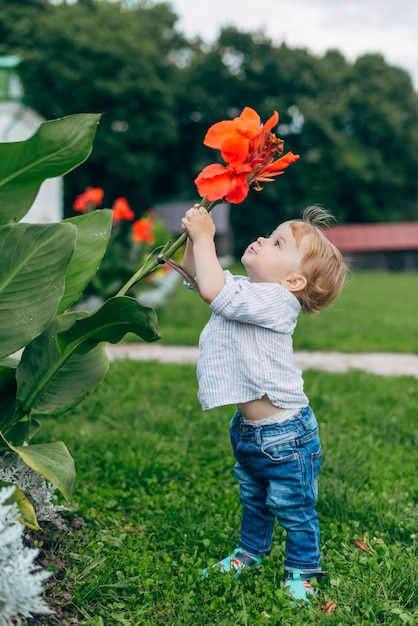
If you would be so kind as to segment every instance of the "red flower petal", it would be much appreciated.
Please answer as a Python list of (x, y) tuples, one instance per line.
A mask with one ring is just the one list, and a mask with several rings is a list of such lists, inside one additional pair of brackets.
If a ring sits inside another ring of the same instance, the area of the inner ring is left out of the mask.
[(231, 189), (225, 197), (225, 200), (234, 204), (238, 204), (242, 202), (248, 195), (249, 191), (249, 186), (247, 178), (244, 176), (235, 176), (232, 181)]
[(203, 197), (207, 196), (207, 197), (210, 202), (222, 199), (231, 189), (232, 184), (231, 173), (227, 168), (219, 164), (213, 164), (204, 168), (202, 171), (194, 181), (198, 189), (199, 194)]
[(219, 164), (212, 164), (205, 168), (194, 181), (197, 186), (199, 193), (203, 198), (205, 195), (210, 202), (226, 198), (224, 199), (232, 203), (240, 203), (248, 194), (249, 186), (248, 179), (248, 175), (251, 171), (251, 166), (248, 164), (241, 165), (236, 168), (225, 167)]
[(253, 136), (258, 135), (261, 130), (261, 122), (260, 118), (258, 114), (255, 110), (250, 107), (245, 107), (239, 117), (235, 118), (234, 122)]
[(273, 115), (267, 121), (262, 127), (262, 131), (268, 131), (277, 126), (279, 119), (279, 115), (277, 111), (274, 111)]
[(153, 222), (145, 218), (141, 218), (133, 223), (132, 226), (133, 240), (137, 242), (145, 242), (151, 244), (153, 244), (155, 240), (153, 233)]
[(104, 191), (100, 188), (96, 188), (88, 187), (85, 192), (88, 196), (91, 201), (95, 203), (96, 206), (98, 206), (102, 203), (104, 195)]
[(250, 147), (250, 143), (247, 137), (244, 136), (239, 133), (235, 133), (234, 135), (226, 138), (222, 145), (221, 154), (225, 162), (232, 166), (243, 163), (248, 159)]
[(301, 157), (298, 155), (296, 155), (291, 152), (289, 152), (284, 155), (263, 169), (263, 172), (272, 173), (270, 172), (280, 171), (285, 169), (292, 163), (298, 160)]
[(278, 114), (275, 112), (265, 125), (261, 126), (259, 114), (253, 109), (247, 106), (239, 116), (232, 120), (219, 122), (210, 127), (204, 139), (204, 144), (210, 147), (221, 150), (222, 156), (226, 163), (233, 165), (244, 162), (247, 160), (252, 144), (255, 143), (259, 135), (273, 126), (278, 121)]
[(203, 144), (211, 148), (220, 149), (223, 143), (230, 133), (234, 131), (234, 122), (231, 120), (227, 120), (216, 123), (209, 128), (204, 139)]
[(135, 215), (134, 211), (130, 207), (125, 197), (121, 197), (116, 199), (113, 205), (113, 213), (112, 217), (114, 222), (125, 220), (129, 221), (130, 220), (134, 219)]
[(73, 206), (76, 211), (81, 212), (89, 211), (93, 209), (98, 207), (102, 203), (104, 192), (101, 188), (97, 188), (87, 187), (83, 193), (77, 196), (74, 202)]

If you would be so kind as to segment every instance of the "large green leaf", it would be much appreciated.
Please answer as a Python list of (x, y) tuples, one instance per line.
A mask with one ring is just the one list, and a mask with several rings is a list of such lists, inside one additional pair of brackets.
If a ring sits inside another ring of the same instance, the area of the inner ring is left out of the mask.
[(112, 211), (107, 209), (92, 212), (92, 213), (67, 219), (65, 223), (70, 223), (77, 227), (77, 239), (75, 249), (68, 266), (66, 278), (64, 295), (59, 306), (58, 313), (62, 313), (78, 299), (84, 289), (96, 274), (107, 247), (112, 225)]
[(41, 332), (48, 325), (55, 315), (64, 291), (66, 269), (74, 248), (77, 232), (75, 225), (65, 223), (41, 225), (20, 223), (7, 225), (0, 228), (0, 358), (13, 353), (25, 345)]
[(54, 442), (56, 443), (41, 444), (22, 446), (13, 446), (9, 444), (10, 449), (18, 454), (23, 461), (30, 467), (56, 486), (66, 499), (69, 500), (71, 496), (76, 476), (74, 460), (63, 442)]
[(90, 154), (98, 123), (100, 119), (100, 114), (78, 114), (43, 123), (35, 134), (25, 141), (0, 144), (0, 225), (13, 221), (19, 221), (27, 212), (31, 206), (38, 192), (40, 186), (45, 179), (63, 175), (84, 161)]
[(75, 322), (68, 330), (61, 332), (57, 335), (58, 344), (62, 352), (70, 348), (75, 349), (81, 354), (88, 352), (100, 342), (105, 341), (112, 343), (118, 343), (126, 333), (131, 332), (148, 342), (157, 341), (160, 337), (158, 333), (157, 317), (155, 311), (151, 308), (142, 306), (136, 299), (124, 296), (111, 298), (105, 302), (99, 310), (91, 315), (85, 316)]
[(58, 414), (63, 413), (75, 406), (102, 380), (109, 367), (109, 361), (103, 344), (98, 346), (88, 354), (82, 355), (68, 351), (67, 355), (62, 355), (57, 346), (56, 337), (57, 332), (72, 325), (77, 316), (87, 314), (84, 312), (74, 312), (57, 317), (54, 321), (41, 335), (37, 337), (25, 348), (19, 365), (16, 370), (17, 390), (17, 398), (20, 402), (24, 413), (41, 414)]

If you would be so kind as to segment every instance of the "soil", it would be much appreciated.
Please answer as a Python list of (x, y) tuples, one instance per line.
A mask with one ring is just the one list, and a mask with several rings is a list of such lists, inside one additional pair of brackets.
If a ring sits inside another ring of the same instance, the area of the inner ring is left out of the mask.
[(44, 591), (43, 596), (46, 604), (54, 612), (50, 615), (36, 615), (27, 619), (27, 626), (74, 626), (80, 624), (77, 611), (73, 603), (73, 597), (69, 586), (65, 591), (61, 591), (62, 581), (66, 575), (66, 563), (58, 556), (69, 532), (80, 532), (85, 523), (82, 518), (76, 518), (72, 520), (66, 520), (67, 530), (59, 530), (55, 525), (48, 523), (42, 523), (42, 529), (35, 534), (25, 533), (25, 544), (40, 551), (34, 563), (44, 570), (53, 571), (52, 575), (43, 583)]

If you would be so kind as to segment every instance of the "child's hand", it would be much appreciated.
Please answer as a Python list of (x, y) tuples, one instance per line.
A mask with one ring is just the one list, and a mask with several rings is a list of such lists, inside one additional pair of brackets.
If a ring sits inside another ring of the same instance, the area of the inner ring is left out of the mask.
[(192, 241), (195, 243), (202, 239), (209, 239), (213, 240), (216, 230), (215, 225), (210, 214), (206, 209), (206, 208), (197, 205), (185, 212), (185, 215), (181, 222), (183, 231), (187, 233)]
[(214, 237), (216, 229), (210, 213), (203, 207), (196, 205), (187, 211), (181, 222), (183, 230), (188, 234), (188, 243), (186, 246), (184, 266), (187, 264), (187, 268), (189, 272), (196, 276), (199, 287), (199, 292), (202, 299), (206, 302), (210, 303), (215, 299), (222, 289), (225, 284), (225, 276), (223, 270), (218, 261), (214, 241)]

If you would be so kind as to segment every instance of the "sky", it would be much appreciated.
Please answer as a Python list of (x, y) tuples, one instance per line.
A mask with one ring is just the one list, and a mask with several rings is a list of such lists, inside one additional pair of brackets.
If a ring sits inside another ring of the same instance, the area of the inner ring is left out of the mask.
[(215, 40), (222, 26), (234, 26), (243, 31), (262, 31), (272, 39), (275, 44), (285, 43), (290, 47), (302, 47), (321, 57), (329, 48), (337, 49), (351, 62), (366, 52), (381, 53), (388, 64), (402, 67), (408, 71), (414, 83), (414, 87), (418, 92), (418, 0), (169, 0), (179, 19), (176, 26), (188, 37), (199, 35), (208, 43)]

